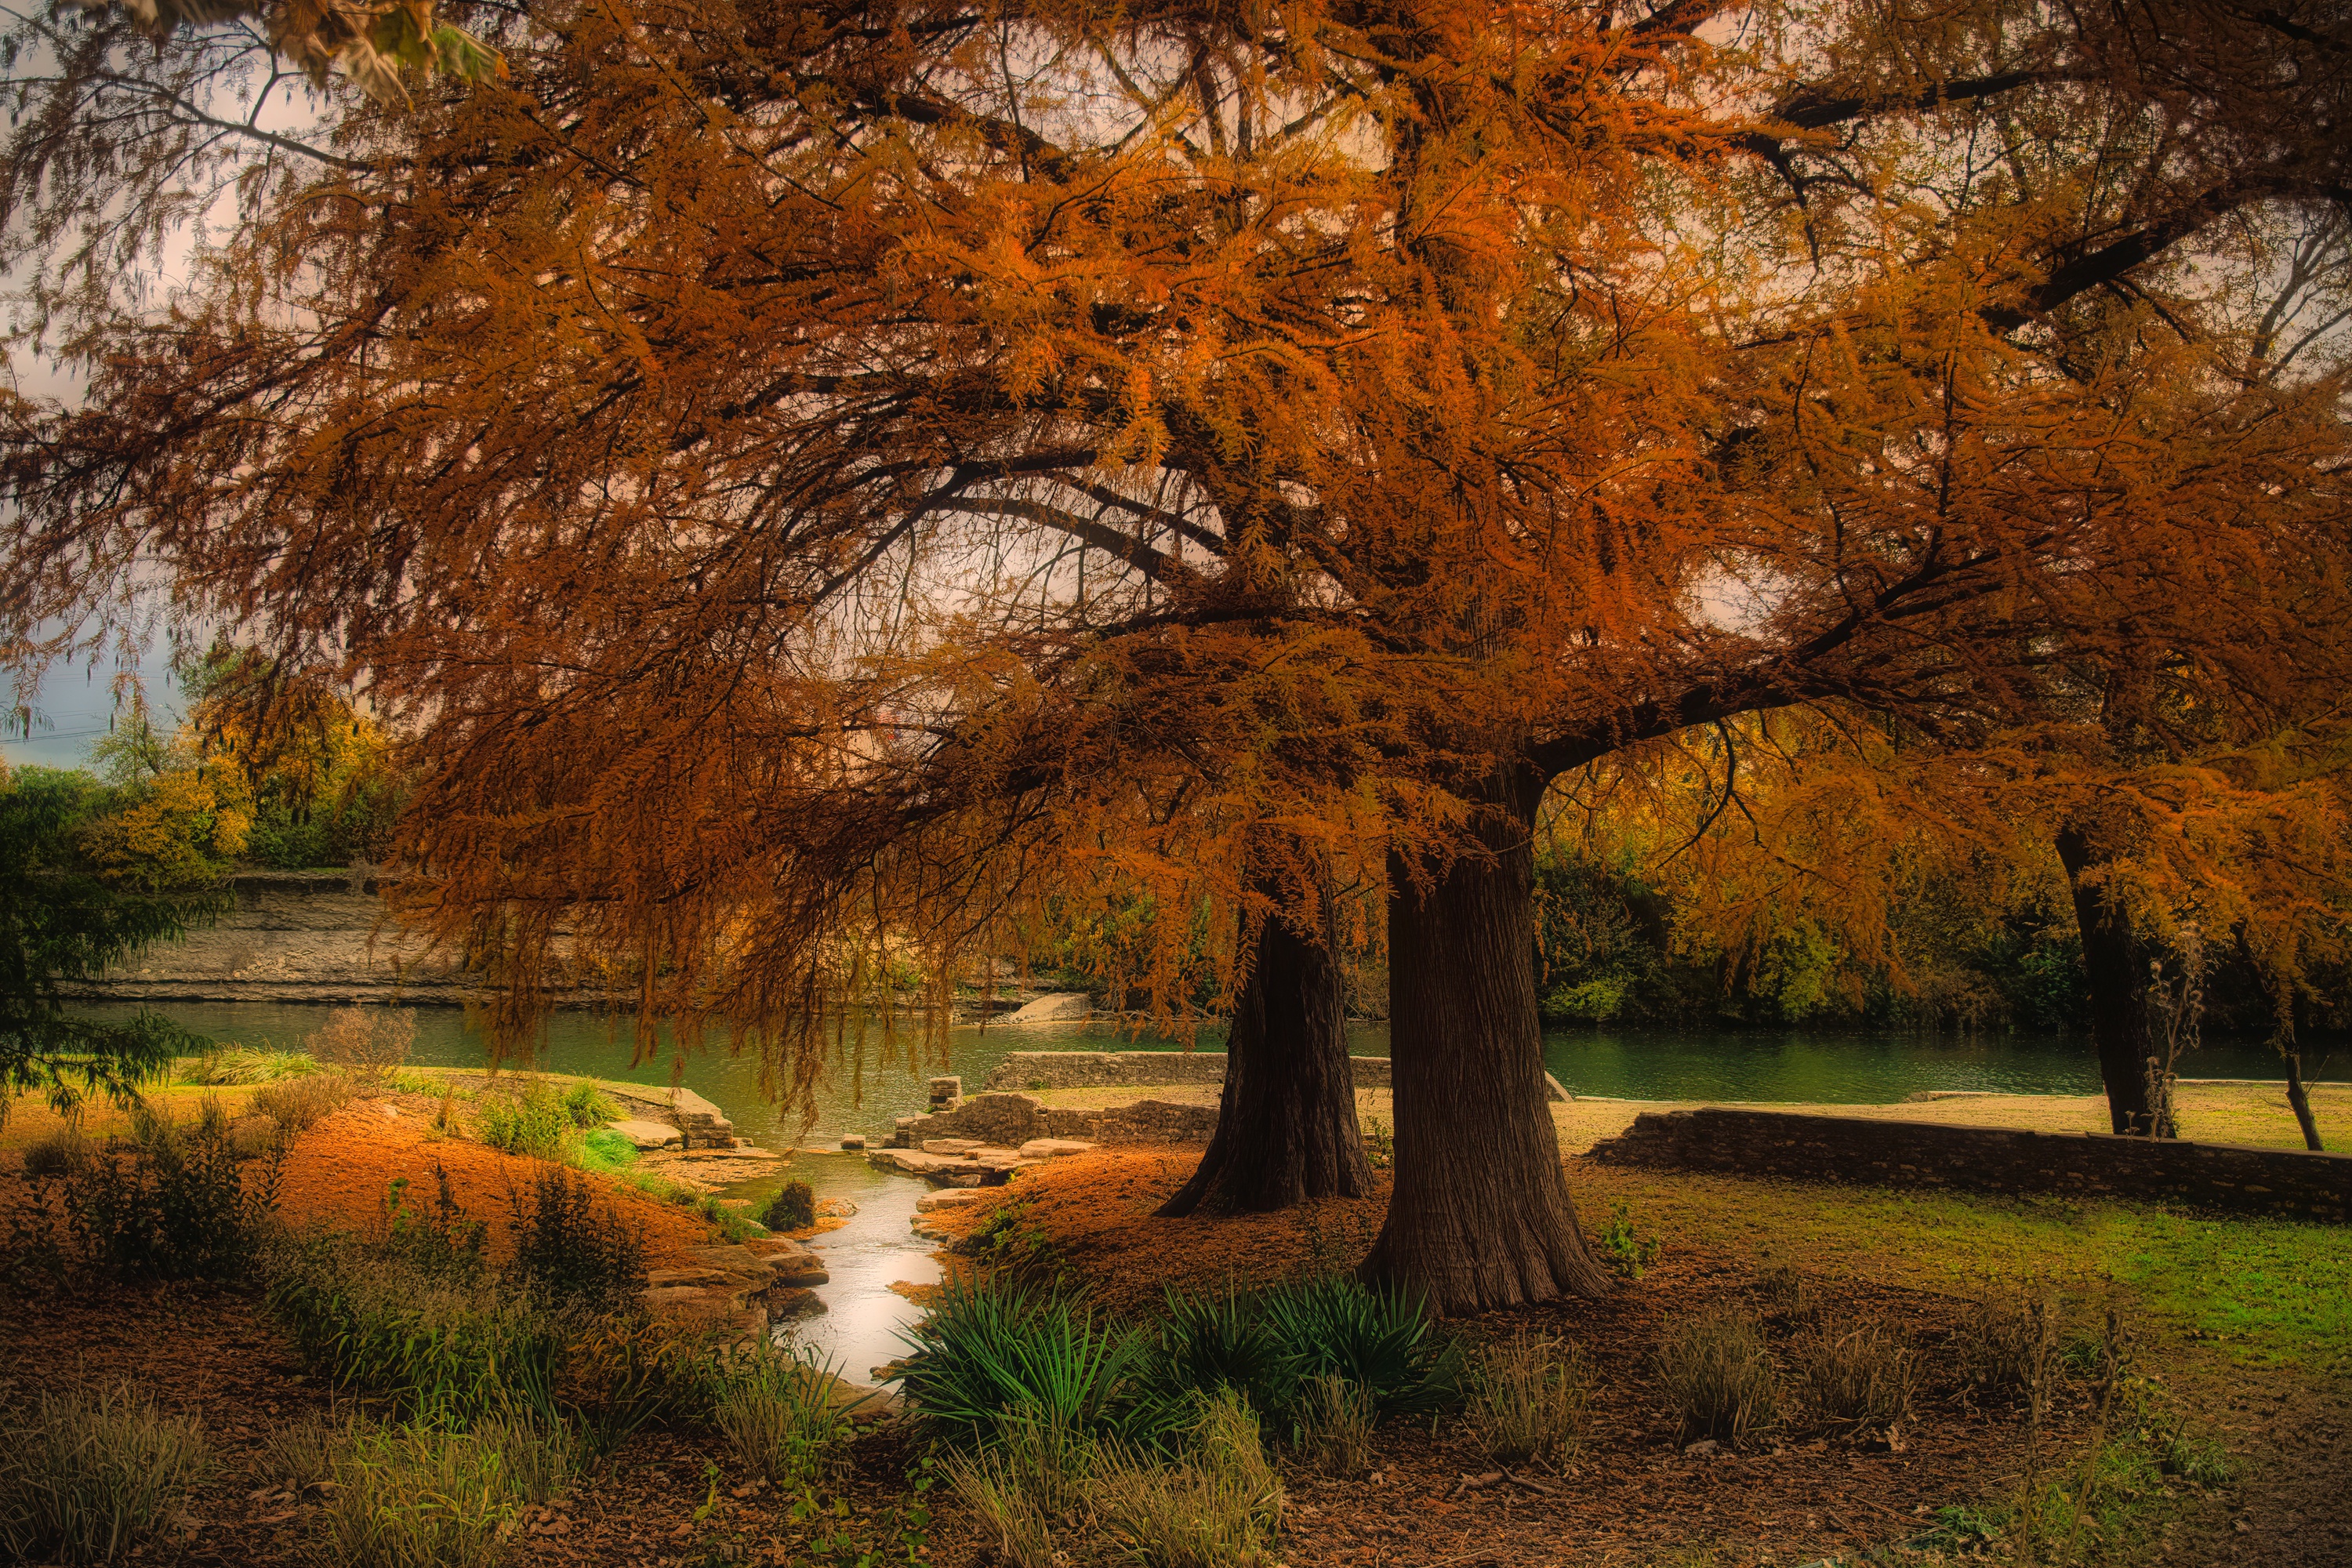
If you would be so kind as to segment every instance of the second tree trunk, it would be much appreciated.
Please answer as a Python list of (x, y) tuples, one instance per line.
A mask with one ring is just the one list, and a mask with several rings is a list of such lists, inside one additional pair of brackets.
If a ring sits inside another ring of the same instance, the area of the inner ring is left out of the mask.
[(1368, 1280), (1423, 1292), (1438, 1311), (1457, 1313), (1606, 1293), (1612, 1281), (1587, 1250), (1567, 1188), (1543, 1068), (1534, 973), (1532, 820), (1537, 784), (1530, 780), (1519, 799), (1496, 804), (1479, 830), (1480, 848), (1432, 871), (1417, 889), (1410, 862), (1392, 859), (1389, 917), (1392, 1064), (1395, 1106), (1395, 1182), (1384, 1228), (1363, 1268)]

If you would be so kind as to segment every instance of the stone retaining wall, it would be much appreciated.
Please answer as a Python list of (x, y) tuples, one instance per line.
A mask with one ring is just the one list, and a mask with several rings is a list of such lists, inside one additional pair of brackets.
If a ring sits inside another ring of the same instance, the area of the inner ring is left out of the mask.
[[(1189, 1051), (1111, 1051), (1010, 1052), (991, 1073), (986, 1086), (989, 1090), (1050, 1089), (1223, 1082), (1227, 1060), (1225, 1053)], [(1350, 1057), (1353, 1082), (1358, 1089), (1391, 1087), (1391, 1058)], [(1550, 1100), (1564, 1102), (1572, 1098), (1558, 1081), (1546, 1075)]]
[(1104, 1143), (1161, 1142), (1206, 1142), (1214, 1131), (1218, 1108), (1148, 1100), (1123, 1106), (1095, 1108), (1048, 1107), (1031, 1094), (984, 1092), (966, 1099), (950, 1110), (898, 1119), (891, 1142), (897, 1147), (919, 1149), (927, 1139), (970, 1139), (996, 1147), (1015, 1147), (1038, 1138), (1075, 1139)]
[(1863, 1184), (2108, 1197), (2338, 1222), (2352, 1220), (2352, 1155), (2193, 1142), (1723, 1108), (1641, 1113), (1623, 1135), (1594, 1145), (1590, 1157), (1607, 1163)]

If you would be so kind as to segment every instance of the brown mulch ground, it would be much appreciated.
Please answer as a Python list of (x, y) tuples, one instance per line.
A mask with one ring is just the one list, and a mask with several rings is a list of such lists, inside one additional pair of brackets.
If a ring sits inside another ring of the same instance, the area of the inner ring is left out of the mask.
[[(1671, 1318), (1718, 1303), (1751, 1306), (1751, 1260), (1677, 1246), (1655, 1269), (1606, 1300), (1498, 1315), (1460, 1326), (1478, 1337), (1526, 1328), (1569, 1336), (1584, 1349), (1595, 1378), (1591, 1434), (1580, 1460), (1551, 1494), (1501, 1485), (1465, 1492), (1460, 1478), (1490, 1470), (1461, 1424), (1392, 1422), (1378, 1435), (1371, 1478), (1343, 1482), (1290, 1467), (1282, 1562), (1295, 1568), (1526, 1568), (1561, 1563), (1789, 1568), (1914, 1537), (1942, 1505), (1999, 1496), (2024, 1461), (2023, 1423), (2016, 1410), (1973, 1408), (1945, 1378), (1931, 1377), (1900, 1449), (1800, 1435), (1751, 1455), (1684, 1458), (1648, 1384), (1648, 1357)], [(315, 1560), (314, 1509), (261, 1488), (254, 1465), (268, 1432), (330, 1404), (328, 1391), (303, 1373), (246, 1294), (170, 1289), (36, 1299), (10, 1308), (10, 1360), (0, 1374), (0, 1401), (51, 1387), (132, 1380), (173, 1410), (201, 1418), (223, 1462), (188, 1507), (192, 1529), (143, 1549), (142, 1563), (205, 1565)], [(1198, 1151), (1123, 1150), (1054, 1163), (1008, 1194), (1112, 1307), (1150, 1305), (1168, 1284), (1204, 1287), (1308, 1273), (1360, 1254), (1378, 1224), (1385, 1194), (1273, 1215), (1154, 1222), (1148, 1212), (1187, 1174)], [(778, 1499), (734, 1469), (713, 1436), (648, 1430), (516, 1539), (507, 1561), (518, 1568), (858, 1561), (808, 1552), (811, 1524), (785, 1517)], [(2316, 1568), (2347, 1563), (2340, 1451), (2347, 1405), (2284, 1381), (2231, 1384), (2249, 1444), (2270, 1454), (2237, 1498), (2180, 1497), (2178, 1528), (2155, 1558), (2173, 1563), (2260, 1563)], [(478, 1146), (425, 1139), (423, 1119), (361, 1105), (313, 1131), (289, 1160), (283, 1198), (292, 1215), (356, 1227), (373, 1219), (386, 1180), (402, 1173), (428, 1199), (437, 1157), (469, 1210), (494, 1215), (521, 1166)], [(904, 1431), (883, 1427), (857, 1443), (835, 1530), (866, 1550), (887, 1543), (920, 1456)], [(1932, 1367), (1942, 1363), (1964, 1304), (1929, 1292), (1838, 1280), (1820, 1287), (1835, 1320), (1893, 1319), (1910, 1326)], [(983, 1568), (993, 1557), (975, 1523), (939, 1486), (923, 1560), (950, 1568)], [(2045, 1440), (2050, 1459), (2078, 1450), (2091, 1414), (2080, 1388), (2070, 1391)], [(648, 1203), (649, 1217), (691, 1221)], [(949, 1211), (961, 1228), (982, 1215)]]
[[(436, 1170), (446, 1173), (455, 1200), (473, 1217), (488, 1221), (494, 1257), (509, 1245), (505, 1220), (518, 1194), (527, 1199), (531, 1181), (547, 1168), (541, 1162), (501, 1153), (482, 1144), (430, 1134), (433, 1100), (409, 1096), (386, 1096), (354, 1101), (309, 1130), (290, 1151), (279, 1175), (278, 1212), (290, 1222), (362, 1233), (380, 1222), (390, 1182), (406, 1177), (405, 1204), (430, 1211), (437, 1192)], [(718, 1240), (709, 1223), (689, 1209), (661, 1202), (628, 1187), (611, 1186), (613, 1199), (645, 1233), (647, 1266), (658, 1268), (690, 1262), (689, 1250)]]

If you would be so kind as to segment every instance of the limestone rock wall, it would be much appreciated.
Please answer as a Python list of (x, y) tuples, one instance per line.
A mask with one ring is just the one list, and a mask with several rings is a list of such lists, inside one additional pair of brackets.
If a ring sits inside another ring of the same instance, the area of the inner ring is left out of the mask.
[[(1192, 1051), (1060, 1052), (1010, 1052), (991, 1073), (986, 1087), (991, 1090), (1045, 1089), (1223, 1082), (1227, 1059), (1225, 1053)], [(1358, 1089), (1391, 1088), (1391, 1058), (1350, 1057), (1353, 1083)], [(1547, 1073), (1548, 1098), (1563, 1103), (1574, 1098), (1558, 1080)]]
[(1123, 1106), (1091, 1108), (1049, 1107), (1028, 1093), (984, 1092), (969, 1098), (949, 1110), (898, 1119), (891, 1142), (898, 1148), (919, 1148), (929, 1140), (963, 1139), (992, 1146), (1013, 1148), (1035, 1139), (1074, 1139), (1103, 1143), (1162, 1142), (1206, 1142), (1214, 1131), (1218, 1108), (1148, 1100)]
[(1899, 1186), (2065, 1194), (2345, 1222), (2352, 1219), (2352, 1154), (1893, 1121), (1723, 1108), (1641, 1113), (1624, 1134), (1594, 1145), (1590, 1157), (1608, 1163)]
[(232, 880), (233, 907), (215, 925), (196, 930), (181, 942), (156, 945), (77, 994), (107, 1000), (459, 1004), (465, 989), (446, 955), (427, 953), (421, 940), (400, 931), (388, 917), (377, 881), (362, 871), (242, 874)]

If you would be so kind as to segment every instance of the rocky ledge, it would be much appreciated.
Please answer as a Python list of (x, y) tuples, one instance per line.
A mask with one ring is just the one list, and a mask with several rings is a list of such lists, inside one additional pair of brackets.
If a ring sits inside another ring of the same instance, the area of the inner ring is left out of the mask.
[(920, 1176), (949, 1188), (972, 1188), (1003, 1184), (1015, 1171), (1034, 1166), (1052, 1158), (1087, 1152), (1097, 1146), (1090, 1141), (1053, 1138), (1032, 1139), (1015, 1147), (992, 1146), (971, 1139), (942, 1138), (924, 1140), (920, 1147), (890, 1147), (870, 1151), (867, 1163), (877, 1169)]
[(769, 1237), (740, 1244), (695, 1248), (690, 1263), (649, 1270), (644, 1300), (654, 1310), (729, 1329), (736, 1339), (764, 1338), (775, 1320), (824, 1310), (810, 1287), (828, 1282), (829, 1273), (814, 1251), (789, 1238)]

